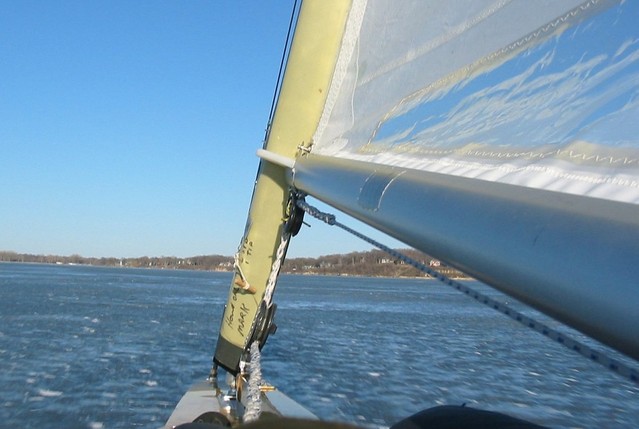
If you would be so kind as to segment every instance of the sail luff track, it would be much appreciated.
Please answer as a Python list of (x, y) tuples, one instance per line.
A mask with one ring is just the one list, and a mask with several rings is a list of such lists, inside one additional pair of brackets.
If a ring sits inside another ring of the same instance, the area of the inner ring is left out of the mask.
[(639, 272), (639, 208), (634, 205), (497, 183), (469, 179), (350, 160), (309, 155), (298, 159), (295, 165), (293, 183), (296, 188), (362, 221), (479, 279), (639, 361), (639, 319), (636, 305), (639, 300), (639, 289), (635, 287)]

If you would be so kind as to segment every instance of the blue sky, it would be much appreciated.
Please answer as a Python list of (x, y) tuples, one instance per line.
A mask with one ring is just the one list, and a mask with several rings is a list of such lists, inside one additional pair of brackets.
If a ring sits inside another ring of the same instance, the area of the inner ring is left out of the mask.
[[(27, 0), (3, 3), (0, 11), (0, 249), (27, 253), (119, 257), (175, 255), (233, 254), (242, 236), (258, 162), (254, 152), (261, 147), (293, 1), (230, 1), (60, 1)], [(334, 228), (312, 221), (312, 228), (305, 228), (290, 247), (289, 256), (310, 256), (370, 249), (369, 245)], [(342, 215), (339, 219), (353, 226), (359, 225)]]

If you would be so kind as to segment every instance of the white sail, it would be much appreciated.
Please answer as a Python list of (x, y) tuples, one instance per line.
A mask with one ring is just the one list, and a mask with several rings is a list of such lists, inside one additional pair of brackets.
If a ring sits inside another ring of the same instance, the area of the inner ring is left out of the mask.
[(402, 2), (370, 0), (363, 11), (351, 15), (355, 31), (347, 32), (341, 55), (346, 66), (336, 71), (322, 122), (314, 137), (315, 153), (552, 190), (639, 203), (639, 120), (639, 48), (636, 21), (639, 11), (636, 1), (616, 5), (609, 1), (506, 1)]
[(639, 28), (635, 22), (639, 12), (639, 2), (597, 1), (430, 1), (354, 0), (327, 100), (313, 139), (312, 153), (296, 159), (293, 186), (518, 298), (639, 360), (639, 312), (635, 311), (639, 302), (639, 151)]
[(354, 41), (345, 41), (342, 55), (349, 65), (336, 72), (323, 120), (314, 137), (314, 153), (342, 157), (553, 190), (639, 203), (638, 159), (639, 111), (639, 49), (635, 19), (639, 12), (635, 1), (613, 7), (606, 1), (548, 1), (544, 2), (506, 1), (409, 2), (368, 1), (365, 13), (350, 18), (361, 22), (359, 32), (351, 32)]

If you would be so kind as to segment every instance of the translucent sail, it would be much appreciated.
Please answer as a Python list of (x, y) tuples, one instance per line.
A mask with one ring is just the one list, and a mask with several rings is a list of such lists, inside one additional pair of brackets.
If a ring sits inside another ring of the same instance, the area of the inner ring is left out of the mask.
[(639, 360), (639, 286), (639, 34), (637, 1), (561, 0), (532, 1), (480, 0), (431, 1), (353, 0), (324, 109), (314, 134), (311, 153), (297, 157), (290, 182), (297, 188), (520, 299), (632, 357)]
[(341, 53), (344, 65), (336, 74), (322, 122), (314, 137), (314, 154), (336, 156), (422, 170), (635, 203), (639, 202), (639, 32), (636, 19), (639, 14), (638, 2), (582, 1), (413, 1), (372, 1), (360, 6), (363, 11), (352, 15), (353, 27)]

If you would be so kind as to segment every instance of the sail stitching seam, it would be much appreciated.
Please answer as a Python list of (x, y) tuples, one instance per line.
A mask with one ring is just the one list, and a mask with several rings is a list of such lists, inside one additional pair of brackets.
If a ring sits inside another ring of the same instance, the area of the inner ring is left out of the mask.
[[(396, 157), (398, 158), (377, 163), (385, 163), (392, 166), (404, 167), (438, 173), (441, 168), (447, 167), (476, 169), (457, 176), (470, 178), (477, 177), (483, 172), (498, 172), (504, 175), (497, 180), (491, 181), (515, 184), (521, 184), (521, 182), (514, 182), (506, 176), (521, 173), (538, 173), (564, 181), (584, 183), (599, 185), (609, 185), (618, 188), (628, 188), (635, 189), (639, 187), (639, 182), (630, 178), (607, 175), (594, 176), (584, 172), (565, 172), (551, 166), (537, 165), (516, 166), (512, 165), (484, 165), (476, 162), (460, 161), (449, 159), (422, 159), (415, 162), (406, 158)], [(364, 155), (360, 156), (350, 156), (342, 154), (346, 157), (356, 160), (369, 160), (374, 157)], [(626, 198), (618, 197), (621, 201), (630, 200), (631, 196)], [(539, 187), (529, 183), (529, 187)], [(590, 190), (586, 194), (594, 192)]]
[(390, 255), (406, 263), (431, 276), (443, 283), (454, 288), (468, 296), (498, 311), (525, 326), (538, 332), (573, 351), (603, 366), (625, 378), (639, 385), (639, 372), (622, 362), (594, 349), (589, 346), (562, 333), (535, 319), (525, 315), (503, 303), (487, 296), (461, 283), (456, 281), (400, 252), (389, 247), (337, 221), (335, 215), (323, 212), (307, 203), (302, 199), (298, 199), (296, 203), (302, 209), (310, 215), (330, 225), (337, 226), (363, 240), (386, 252)]
[[(548, 158), (559, 159), (575, 159), (585, 161), (594, 161), (594, 163), (621, 164), (623, 165), (636, 164), (639, 160), (639, 158), (624, 156), (603, 155), (584, 152), (579, 152), (572, 149), (561, 149), (546, 151), (536, 151), (532, 150), (519, 152), (513, 151), (470, 150), (446, 149), (410, 148), (406, 150), (398, 150), (392, 151), (398, 154), (407, 153), (416, 154), (426, 156), (471, 156), (483, 158), (499, 158), (497, 159), (507, 158), (544, 159)], [(370, 147), (366, 147), (359, 151), (360, 154), (367, 155), (373, 155), (385, 153), (383, 148), (374, 149)]]

